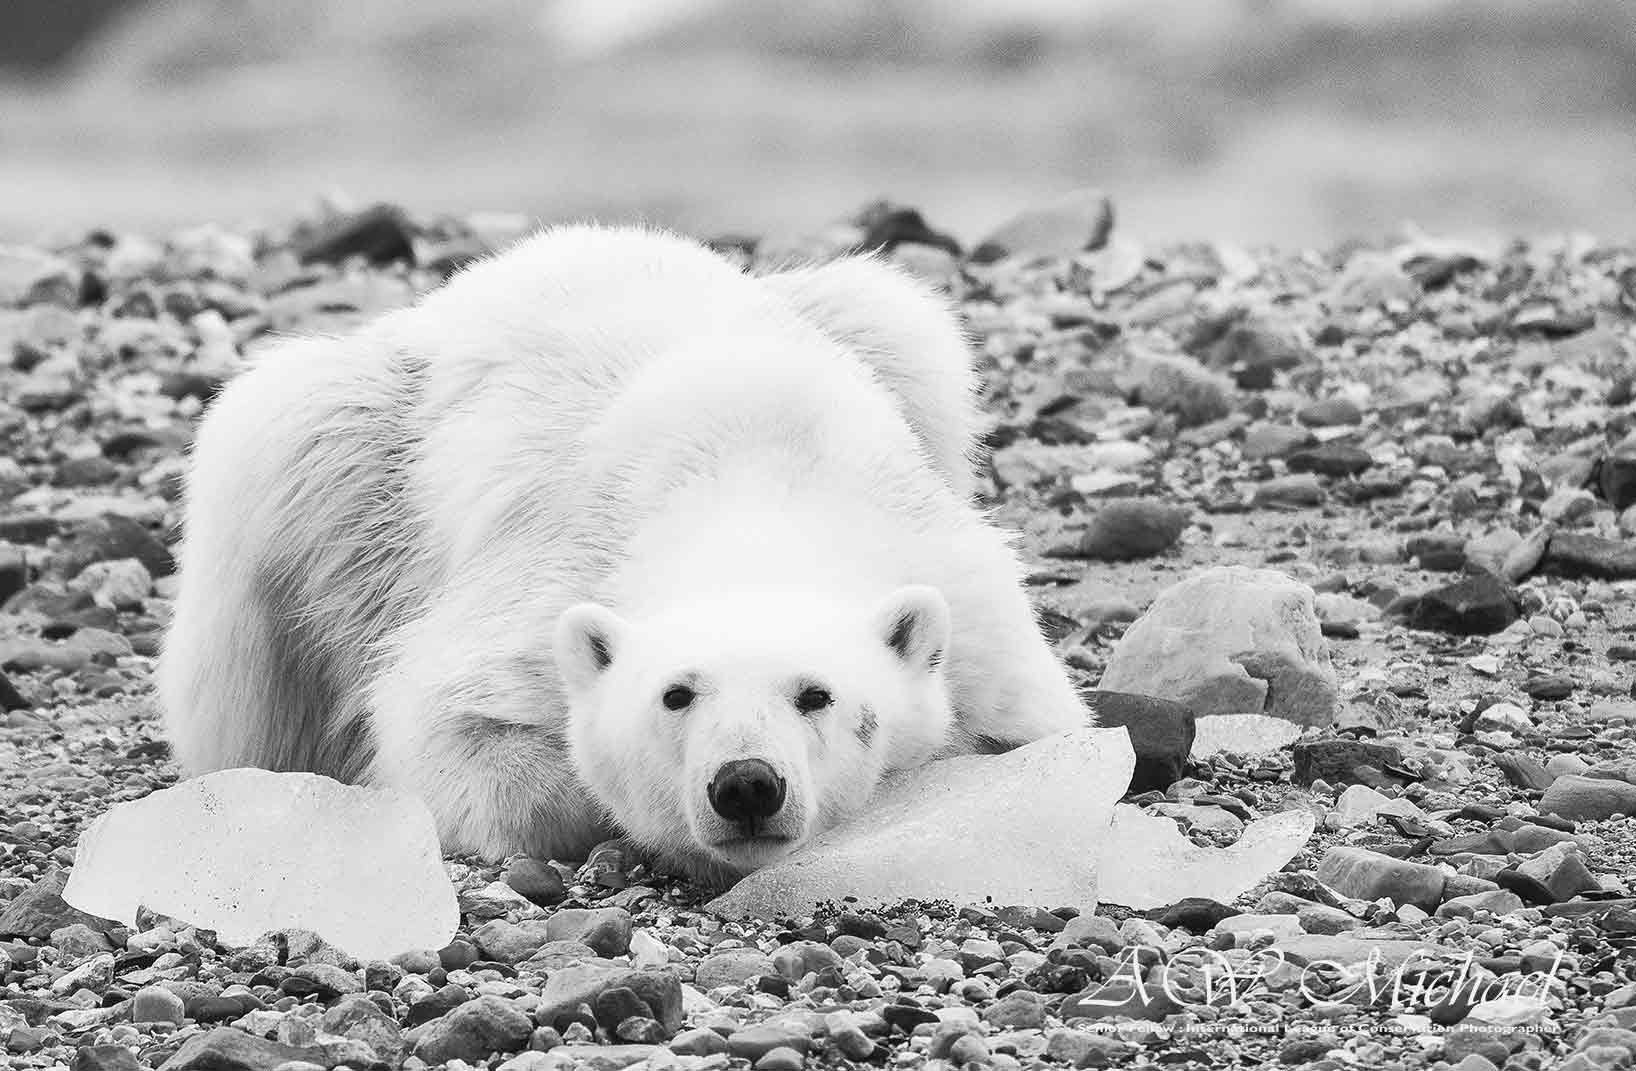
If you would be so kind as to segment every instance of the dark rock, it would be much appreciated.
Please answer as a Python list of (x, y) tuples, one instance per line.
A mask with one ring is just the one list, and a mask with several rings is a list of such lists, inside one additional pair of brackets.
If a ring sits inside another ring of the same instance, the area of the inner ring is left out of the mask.
[(552, 906), (562, 901), (566, 896), (566, 889), (561, 875), (548, 864), (529, 857), (521, 857), (512, 861), (505, 870), (503, 880), (515, 891), (537, 905)]
[(598, 909), (560, 909), (548, 918), (548, 939), (555, 941), (577, 941), (590, 947), (603, 957), (616, 957), (628, 953), (633, 927), (633, 920), (630, 912), (622, 908), (602, 908)]
[(451, 983), (443, 986), (425, 998), (409, 1006), (405, 1021), (409, 1026), (417, 1026), (441, 1017), (472, 999), (471, 993), (462, 986)]
[(364, 1042), (379, 1056), (395, 1065), (401, 1056), (403, 1048), (402, 1032), (398, 1023), (388, 1010), (392, 1005), (388, 998), (386, 1010), (365, 995), (358, 994), (344, 997), (322, 1015), (319, 1024), (323, 1032), (350, 1038)]
[(671, 1034), (682, 1026), (682, 992), (680, 980), (669, 968), (648, 968), (637, 970), (619, 967), (597, 966), (586, 964), (553, 970), (547, 979), (535, 1017), (540, 1024), (562, 1029), (579, 1017), (581, 1005), (589, 1006), (595, 1012), (601, 995), (610, 989), (623, 989), (632, 994), (647, 1010), (641, 1013), (655, 1019)]
[(237, 1019), (248, 1013), (253, 1006), (260, 1006), (261, 1002), (252, 996), (247, 999), (244, 995), (227, 996), (208, 994), (202, 994), (188, 999), (186, 1003), (186, 1016), (204, 1023), (226, 1022)]
[[(1605, 777), (1591, 777), (1576, 775), (1563, 775), (1554, 780), (1537, 805), (1542, 813), (1575, 820), (1597, 820), (1609, 818), (1616, 814), (1636, 815), (1636, 784)], [(0, 925), (0, 933), (4, 933), (4, 927)]]
[(1025, 211), (1003, 224), (977, 245), (969, 258), (973, 263), (988, 264), (1010, 256), (1037, 258), (1072, 255), (1078, 252), (1098, 249), (1106, 244), (1114, 223), (1113, 203), (1102, 191), (1082, 188)]
[(1525, 754), (1513, 752), (1504, 752), (1494, 755), (1492, 760), (1511, 785), (1527, 789), (1542, 790), (1548, 788), (1554, 778), (1539, 761)]
[(26, 557), (23, 548), (0, 542), (0, 605), (28, 586), (29, 574)]
[(40, 513), (12, 513), (0, 516), (0, 540), (10, 542), (34, 545), (44, 544), (51, 536), (60, 533), (61, 525), (55, 518)]
[(170, 551), (163, 542), (141, 525), (129, 518), (109, 513), (96, 520), (81, 523), (73, 529), (70, 540), (63, 552), (64, 573), (71, 577), (93, 562), (134, 558), (141, 562), (152, 577), (168, 576), (175, 571), (175, 563)]
[(729, 1055), (753, 1061), (778, 1048), (790, 1048), (801, 1053), (807, 1052), (811, 1043), (811, 1035), (793, 1026), (776, 1023), (765, 1023), (736, 1030), (727, 1039)]
[(612, 1035), (622, 1023), (634, 1017), (654, 1019), (654, 1011), (631, 989), (624, 986), (616, 986), (605, 989), (597, 996), (593, 1006), (593, 1011), (599, 1025)]
[(837, 920), (836, 927), (839, 933), (872, 941), (886, 938), (888, 931), (886, 924), (874, 915), (851, 912), (843, 912)]
[(880, 1014), (891, 1027), (905, 1034), (911, 1034), (917, 1026), (934, 1024), (939, 1021), (934, 1011), (920, 1006), (901, 1003), (890, 1003), (881, 1008)]
[(1309, 508), (1322, 505), (1325, 499), (1325, 490), (1312, 473), (1298, 473), (1263, 481), (1256, 487), (1251, 504), (1256, 507)]
[(1187, 507), (1143, 499), (1115, 499), (1106, 502), (1098, 509), (1078, 544), (1074, 556), (1107, 561), (1127, 561), (1155, 556), (1173, 547), (1189, 523), (1190, 512)]
[(1081, 1018), (1097, 1019), (1123, 1017), (1157, 1022), (1182, 1011), (1183, 1007), (1169, 991), (1168, 986), (1139, 985), (1129, 978), (1120, 977), (1094, 987), (1083, 993), (1067, 998), (1059, 1008), (1058, 1015), (1065, 1021)]
[(83, 1046), (76, 1050), (75, 1058), (71, 1066), (72, 1071), (142, 1071), (142, 1066), (129, 1049), (122, 1045), (112, 1044)]
[(1487, 573), (1480, 573), (1421, 595), (1409, 617), (1409, 625), (1414, 628), (1457, 635), (1485, 635), (1502, 631), (1518, 619), (1519, 611), (1514, 591), (1503, 579)]
[(14, 711), (32, 709), (33, 704), (22, 695), (4, 672), (0, 672), (0, 713), (8, 713)]
[(1196, 934), (1203, 934), (1214, 928), (1222, 920), (1240, 913), (1237, 909), (1205, 897), (1188, 897), (1166, 907), (1149, 913), (1149, 917), (1168, 928), (1181, 928)]
[(1297, 419), (1303, 424), (1309, 427), (1326, 427), (1355, 425), (1361, 423), (1363, 414), (1356, 404), (1344, 398), (1332, 397), (1312, 402), (1301, 408), (1297, 413)]
[(1137, 758), (1129, 791), (1140, 792), (1165, 789), (1183, 775), (1196, 734), (1196, 714), (1185, 705), (1164, 699), (1118, 692), (1095, 690), (1084, 694), (1085, 701), (1096, 714), (1100, 726), (1109, 728), (1124, 726), (1128, 731)]
[(1544, 701), (1554, 701), (1568, 698), (1575, 690), (1576, 686), (1573, 680), (1561, 674), (1551, 674), (1529, 679), (1521, 685), (1522, 690), (1532, 698)]
[(1540, 565), (1542, 571), (1559, 577), (1616, 580), (1636, 578), (1636, 544), (1625, 541), (1617, 541), (1580, 533), (1558, 532), (1552, 538)]
[(68, 872), (54, 865), (27, 890), (7, 904), (0, 914), (0, 937), (11, 936), (45, 940), (54, 931), (80, 922), (97, 932), (106, 932), (118, 923), (97, 918), (69, 906), (60, 896), (67, 883)]
[(1299, 451), (1289, 456), (1286, 463), (1290, 471), (1296, 473), (1309, 472), (1334, 478), (1356, 477), (1374, 465), (1373, 458), (1368, 452), (1356, 446), (1336, 442), (1332, 442)]
[(172, 1056), (161, 1065), (158, 1071), (268, 1071), (286, 1061), (301, 1061), (328, 1066), (319, 1047), (296, 1047), (258, 1037), (230, 1027), (218, 1027), (210, 1032), (192, 1037)]
[(473, 1063), (481, 1062), (492, 1052), (512, 1052), (520, 1050), (528, 1044), (534, 1025), (530, 1017), (508, 1000), (497, 996), (484, 995), (465, 1003), (425, 1026), (419, 1034), (414, 1047), (414, 1054), (428, 1064), (434, 1065), (458, 1059)]
[(1395, 746), (1367, 741), (1340, 739), (1322, 739), (1295, 743), (1292, 750), (1294, 783), (1308, 785), (1320, 779), (1332, 784), (1361, 784), (1376, 788), (1402, 784), (1412, 778), (1404, 768), (1401, 751)]
[(1597, 484), (1602, 497), (1616, 510), (1621, 511), (1636, 503), (1636, 454), (1613, 454), (1602, 458), (1597, 471)]
[(1256, 320), (1247, 320), (1230, 326), (1209, 349), (1203, 360), (1209, 367), (1231, 370), (1239, 387), (1248, 390), (1266, 390), (1274, 384), (1276, 372), (1297, 368), (1306, 362), (1308, 354), (1297, 340)]
[(294, 251), (302, 264), (317, 262), (339, 264), (351, 257), (360, 256), (378, 267), (396, 262), (415, 263), (415, 254), (408, 220), (400, 209), (392, 205), (378, 204), (361, 212), (333, 221), (295, 245)]
[(919, 211), (911, 208), (882, 201), (868, 206), (857, 216), (856, 223), (863, 232), (859, 245), (864, 251), (879, 250), (890, 252), (901, 244), (926, 245), (943, 250), (958, 258), (962, 252), (958, 241), (948, 234), (936, 231), (927, 224)]

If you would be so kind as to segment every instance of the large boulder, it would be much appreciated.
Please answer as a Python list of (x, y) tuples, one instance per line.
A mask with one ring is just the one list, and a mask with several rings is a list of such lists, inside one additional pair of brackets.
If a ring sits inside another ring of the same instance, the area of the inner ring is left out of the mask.
[(1336, 680), (1315, 610), (1313, 589), (1279, 572), (1234, 566), (1209, 569), (1166, 589), (1124, 635), (1104, 674), (1099, 689), (1157, 696), (1186, 705), (1198, 715), (1265, 713), (1305, 726), (1331, 724), (1335, 714)]

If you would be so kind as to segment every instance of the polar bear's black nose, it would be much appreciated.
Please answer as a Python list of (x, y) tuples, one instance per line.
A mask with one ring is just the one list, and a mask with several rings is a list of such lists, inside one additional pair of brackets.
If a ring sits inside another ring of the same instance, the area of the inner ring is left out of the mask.
[(736, 823), (752, 823), (776, 814), (784, 802), (786, 789), (785, 782), (768, 763), (759, 759), (729, 761), (718, 769), (708, 788), (708, 796), (713, 809), (722, 817)]

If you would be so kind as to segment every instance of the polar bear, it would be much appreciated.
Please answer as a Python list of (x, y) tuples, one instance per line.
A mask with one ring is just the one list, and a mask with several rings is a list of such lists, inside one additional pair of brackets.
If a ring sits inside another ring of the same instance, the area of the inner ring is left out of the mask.
[(979, 424), (971, 357), (947, 304), (883, 261), (861, 256), (757, 277), (697, 243), (654, 229), (582, 226), (549, 229), (466, 269), (420, 300), (343, 337), (282, 341), (221, 391), (199, 424), (185, 488), (180, 585), (157, 672), (159, 699), (176, 758), (190, 775), (238, 765), (313, 772), (412, 791), (426, 801), (448, 851), (577, 859), (600, 838), (623, 834), (669, 866), (719, 880), (768, 864), (866, 805), (882, 776), (950, 752), (1003, 749), (1093, 720), (1035, 621), (1010, 540), (971, 500)]

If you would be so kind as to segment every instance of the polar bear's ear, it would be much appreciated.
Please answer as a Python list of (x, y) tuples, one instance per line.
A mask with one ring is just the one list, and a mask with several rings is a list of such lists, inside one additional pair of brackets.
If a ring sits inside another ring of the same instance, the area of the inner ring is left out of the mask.
[(882, 601), (875, 611), (874, 620), (877, 633), (891, 650), (909, 666), (928, 670), (938, 667), (949, 643), (951, 628), (949, 610), (945, 599), (935, 587), (915, 585), (900, 588)]
[(603, 672), (611, 665), (624, 639), (626, 628), (625, 622), (615, 613), (597, 604), (583, 603), (568, 608), (559, 617), (554, 636), (554, 654), (559, 671), (570, 688), (576, 691), (592, 687)]

